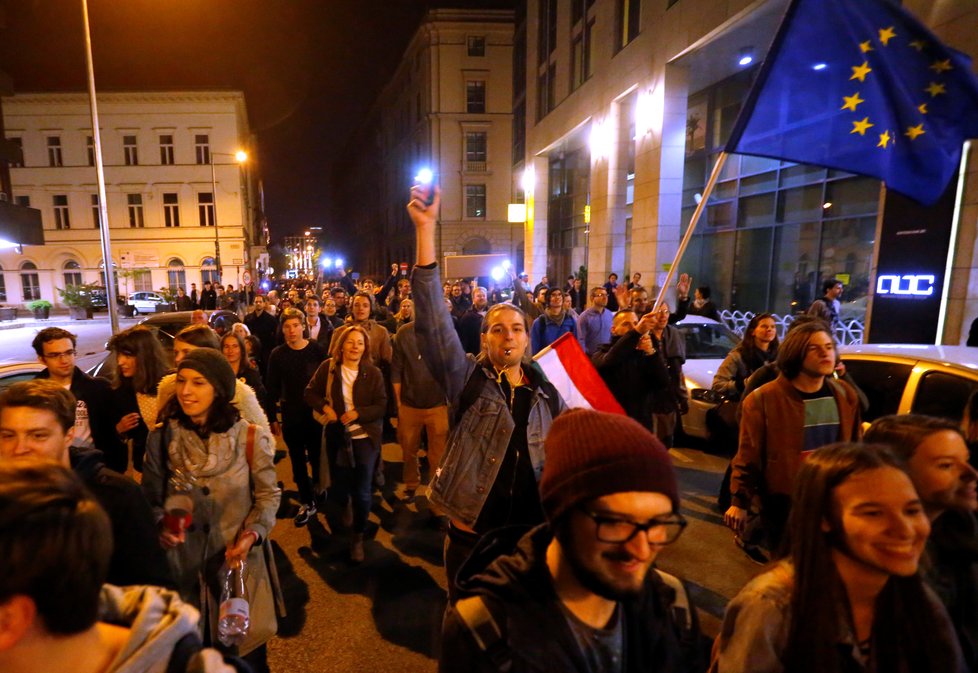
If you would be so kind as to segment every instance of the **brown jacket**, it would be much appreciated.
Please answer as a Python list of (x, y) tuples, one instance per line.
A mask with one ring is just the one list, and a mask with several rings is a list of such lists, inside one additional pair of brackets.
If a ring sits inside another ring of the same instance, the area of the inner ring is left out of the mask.
[[(738, 452), (732, 460), (731, 489), (734, 504), (745, 509), (763, 494), (792, 495), (796, 476), (803, 461), (804, 423), (804, 401), (800, 394), (782, 374), (777, 379), (759, 388), (743, 399)], [(836, 441), (858, 441), (862, 434), (859, 400), (856, 391), (848, 383), (830, 378), (829, 383), (838, 407), (840, 431)]]

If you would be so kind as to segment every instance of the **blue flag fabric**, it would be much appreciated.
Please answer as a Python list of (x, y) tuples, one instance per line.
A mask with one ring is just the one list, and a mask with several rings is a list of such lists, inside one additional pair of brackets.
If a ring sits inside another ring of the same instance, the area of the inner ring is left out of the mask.
[(726, 146), (726, 151), (823, 166), (882, 179), (888, 187), (928, 206), (940, 198), (959, 164), (964, 141), (978, 136), (978, 84), (968, 57), (941, 44), (926, 27), (901, 7), (882, 0), (794, 0), (788, 10)]

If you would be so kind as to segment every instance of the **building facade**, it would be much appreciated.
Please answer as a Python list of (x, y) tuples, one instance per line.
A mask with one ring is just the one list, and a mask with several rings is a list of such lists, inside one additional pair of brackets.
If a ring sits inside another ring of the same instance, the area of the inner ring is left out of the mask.
[[(99, 93), (100, 132), (113, 263), (120, 297), (135, 291), (200, 287), (207, 280), (218, 280), (218, 261), (223, 269), (223, 282), (239, 285), (247, 272), (253, 279), (257, 264), (267, 267), (267, 234), (254, 167), (256, 158), (242, 92), (232, 91)], [(45, 245), (0, 249), (3, 285), (0, 289), (0, 302), (16, 305), (39, 298), (58, 304), (58, 288), (81, 283), (105, 283), (95, 165), (95, 153), (87, 95), (78, 93), (25, 93), (3, 98), (4, 125), (7, 138), (22, 147), (23, 163), (10, 168), (14, 202), (42, 210)], [(234, 156), (239, 149), (248, 152), (248, 160), (240, 165)]]
[(406, 196), (420, 168), (431, 168), (442, 194), (440, 225), (437, 242), (439, 255), (506, 253), (522, 258), (522, 226), (508, 223), (507, 212), (512, 196), (512, 69), (513, 33), (512, 12), (495, 10), (430, 10), (412, 38), (395, 73), (376, 100), (370, 114), (350, 145), (349, 161), (343, 166), (338, 200), (357, 198), (339, 211), (356, 221), (335, 221), (333, 226), (356, 230), (360, 249), (355, 253), (361, 270), (374, 275), (388, 273), (392, 262), (414, 262), (414, 233), (405, 211)]
[[(517, 10), (514, 63), (526, 94), (514, 97), (514, 117), (526, 115), (525, 138), (514, 134), (514, 195), (529, 176), (526, 267), (534, 281), (544, 274), (561, 278), (586, 266), (588, 284), (603, 283), (612, 271), (622, 278), (639, 271), (647, 288), (656, 289), (663, 282), (688, 224), (786, 7), (787, 0), (526, 0)], [(840, 277), (857, 309), (871, 308), (883, 215), (880, 181), (811, 166), (734, 155), (728, 159), (680, 266), (698, 285), (710, 285), (715, 302), (723, 308), (787, 314), (803, 309), (820, 294), (823, 279)], [(978, 161), (966, 162), (951, 245), (946, 311), (938, 338), (948, 343), (963, 342), (970, 321), (978, 312), (978, 266), (975, 233), (978, 216)], [(978, 56), (978, 8), (962, 0), (939, 3), (909, 0), (902, 3), (950, 46)]]

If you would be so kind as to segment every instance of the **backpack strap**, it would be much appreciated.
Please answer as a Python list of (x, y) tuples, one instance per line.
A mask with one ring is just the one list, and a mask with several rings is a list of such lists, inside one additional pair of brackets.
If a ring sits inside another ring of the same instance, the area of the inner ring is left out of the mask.
[(249, 468), (253, 467), (254, 460), (255, 440), (257, 428), (256, 424), (249, 424), (247, 431), (246, 446), (246, 457)]
[(677, 635), (681, 646), (685, 649), (689, 647), (695, 646), (697, 638), (696, 628), (693, 617), (691, 604), (687, 590), (680, 579), (655, 567), (654, 570), (665, 586), (672, 590), (673, 597), (667, 606)]
[(498, 624), (482, 596), (476, 595), (456, 601), (455, 610), (475, 641), (480, 650), (486, 654), (497, 670), (504, 673), (512, 669), (512, 658), (510, 650)]

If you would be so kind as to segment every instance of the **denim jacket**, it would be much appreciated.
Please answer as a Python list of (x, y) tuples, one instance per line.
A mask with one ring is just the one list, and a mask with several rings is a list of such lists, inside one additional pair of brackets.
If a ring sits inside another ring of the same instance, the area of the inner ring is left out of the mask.
[[(513, 433), (517, 429), (508, 404), (493, 374), (464, 352), (444, 302), (439, 268), (414, 267), (412, 289), (415, 301), (415, 330), (419, 350), (431, 373), (446, 392), (453, 419), (467, 381), (472, 376), (483, 376), (487, 378), (478, 396), (451, 429), (443, 459), (431, 482), (431, 501), (454, 519), (468, 526), (474, 525), (499, 472)], [(529, 455), (537, 481), (542, 474), (544, 459), (544, 441), (552, 420), (549, 397), (558, 396), (560, 410), (565, 407), (557, 392), (536, 367), (525, 368), (535, 391), (526, 430)]]

